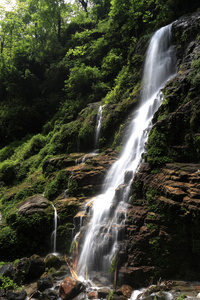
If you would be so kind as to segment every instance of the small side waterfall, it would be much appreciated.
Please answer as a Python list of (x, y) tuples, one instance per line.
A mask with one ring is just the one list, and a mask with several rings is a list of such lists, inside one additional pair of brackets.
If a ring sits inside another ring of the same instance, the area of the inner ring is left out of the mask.
[(58, 217), (56, 208), (52, 202), (52, 205), (54, 209), (54, 230), (53, 230), (51, 238), (52, 238), (53, 250), (53, 254), (56, 254), (56, 245), (57, 233)]
[(103, 107), (105, 106), (99, 106), (97, 117), (97, 122), (96, 126), (95, 139), (94, 149), (97, 150), (99, 146), (100, 128), (101, 129), (102, 113)]
[(111, 263), (123, 245), (123, 235), (125, 227), (127, 204), (129, 197), (130, 183), (141, 161), (142, 154), (145, 150), (145, 146), (150, 128), (153, 115), (159, 107), (162, 101), (162, 94), (160, 90), (169, 78), (176, 74), (176, 63), (174, 47), (171, 44), (171, 24), (158, 30), (151, 39), (148, 50), (144, 70), (143, 89), (138, 109), (134, 118), (131, 123), (130, 135), (119, 159), (113, 164), (106, 177), (104, 183), (104, 187), (101, 194), (95, 198), (92, 210), (92, 217), (86, 233), (82, 251), (78, 263), (78, 271), (80, 275), (84, 275), (86, 268), (90, 278), (92, 271), (100, 271), (103, 273), (108, 274)]
[(76, 160), (76, 165), (82, 163), (84, 163), (93, 156), (97, 155), (99, 151), (98, 146), (99, 148), (99, 140), (101, 127), (102, 119), (102, 113), (104, 105), (100, 105), (98, 109), (97, 117), (96, 120), (96, 124), (95, 129), (96, 127), (94, 138), (94, 147), (93, 152), (86, 154), (80, 160), (80, 158)]

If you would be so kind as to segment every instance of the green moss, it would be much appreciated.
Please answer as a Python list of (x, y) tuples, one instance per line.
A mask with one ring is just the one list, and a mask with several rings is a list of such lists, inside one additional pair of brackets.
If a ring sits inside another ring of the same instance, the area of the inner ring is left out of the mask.
[(62, 170), (56, 174), (55, 178), (51, 179), (48, 183), (46, 187), (45, 193), (45, 197), (46, 197), (50, 200), (54, 200), (59, 194), (68, 188), (68, 181), (71, 174), (71, 172)]
[(18, 239), (16, 231), (12, 228), (8, 226), (1, 228), (0, 233), (0, 254), (1, 260), (11, 260), (19, 256), (21, 253), (19, 252), (20, 248), (17, 242), (18, 242)]
[(69, 196), (78, 196), (78, 183), (74, 180), (70, 180), (68, 186), (68, 192)]
[(68, 223), (73, 223), (73, 219), (76, 214), (78, 211), (79, 207), (79, 203), (78, 199), (73, 199), (73, 201), (67, 202), (69, 201), (63, 202), (62, 207), (59, 208), (58, 212), (61, 224)]
[(192, 72), (190, 74), (188, 78), (188, 81), (192, 84), (193, 88), (197, 89), (198, 92), (200, 89), (200, 74), (199, 76), (200, 70), (200, 59), (198, 55), (196, 55), (196, 57), (195, 55), (191, 64)]
[(146, 192), (146, 198), (148, 205), (149, 212), (150, 211), (157, 213), (159, 212), (159, 207), (158, 196), (160, 193), (159, 191), (150, 189)]
[(72, 231), (74, 228), (74, 224), (72, 223), (67, 223), (62, 225), (61, 224), (58, 228), (57, 233), (57, 247), (58, 251), (64, 252), (69, 254), (70, 252), (71, 243), (72, 239)]
[(154, 167), (158, 167), (163, 164), (168, 163), (173, 161), (172, 155), (170, 153), (169, 144), (167, 136), (167, 132), (165, 132), (165, 128), (161, 129), (154, 128), (150, 133), (149, 135), (148, 146), (147, 157), (147, 161)]
[(105, 147), (105, 145), (112, 145), (112, 147), (117, 147), (123, 141), (124, 143), (124, 132), (127, 130), (128, 124), (131, 121), (128, 117), (131, 113), (136, 105), (138, 100), (138, 85), (136, 85), (133, 90), (129, 91), (127, 95), (123, 97), (125, 98), (124, 99), (120, 99), (118, 103), (111, 104), (112, 101), (105, 101), (110, 103), (105, 106), (104, 111), (104, 121), (102, 125), (101, 132), (102, 137), (103, 137), (100, 142), (100, 147)]
[(83, 125), (80, 130), (78, 136), (79, 149), (81, 149), (81, 151), (86, 151), (90, 149), (94, 149), (94, 125), (88, 122), (84, 124)]
[(0, 181), (7, 185), (11, 185), (12, 184), (16, 181), (18, 168), (19, 168), (19, 163), (16, 161), (8, 160), (3, 161), (5, 162), (0, 163)]

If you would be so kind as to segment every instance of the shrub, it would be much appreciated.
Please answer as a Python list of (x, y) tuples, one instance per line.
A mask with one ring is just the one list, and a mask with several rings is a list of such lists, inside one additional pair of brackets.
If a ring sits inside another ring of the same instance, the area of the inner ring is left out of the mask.
[(4, 182), (7, 185), (13, 184), (16, 179), (17, 171), (19, 167), (19, 163), (15, 161), (7, 160), (0, 164), (0, 181)]
[(79, 125), (77, 121), (74, 121), (67, 124), (62, 125), (60, 130), (55, 133), (52, 138), (49, 144), (48, 152), (49, 156), (51, 154), (57, 154), (75, 152), (78, 150), (77, 137), (78, 135)]
[(64, 251), (68, 253), (70, 252), (71, 243), (72, 239), (72, 232), (74, 228), (74, 227), (73, 223), (67, 223), (63, 225), (61, 225), (59, 226), (57, 232), (57, 249), (59, 249), (59, 251)]
[[(70, 74), (69, 78), (65, 83), (65, 89), (67, 93), (68, 97), (68, 99), (76, 99), (80, 101), (84, 101), (87, 103), (88, 96), (94, 89), (96, 83), (101, 79), (101, 75), (100, 70), (96, 67), (87, 66), (83, 63), (80, 65), (78, 65), (74, 67), (70, 70)], [(98, 98), (95, 100), (98, 101)]]
[(18, 239), (17, 236), (16, 231), (10, 227), (6, 226), (8, 227), (3, 227), (0, 231), (0, 254), (1, 260), (11, 260), (17, 257), (17, 255), (20, 255), (19, 248), (17, 244)]
[(9, 290), (13, 290), (17, 288), (17, 284), (11, 279), (8, 277), (4, 276), (0, 276), (0, 280), (1, 286), (0, 284), (0, 289), (3, 289), (5, 291)]
[(94, 147), (94, 126), (88, 122), (82, 127), (81, 128), (78, 135), (79, 145), (79, 149), (80, 147), (81, 151), (85, 151), (92, 150)]
[(43, 135), (39, 134), (38, 134), (34, 136), (33, 136), (30, 141), (26, 143), (24, 154), (24, 159), (26, 159), (36, 154), (44, 147), (46, 140), (46, 139)]
[(122, 57), (121, 50), (119, 49), (112, 49), (104, 58), (102, 62), (102, 68), (103, 76), (105, 76), (107, 78), (113, 79), (118, 73), (120, 71), (122, 64)]

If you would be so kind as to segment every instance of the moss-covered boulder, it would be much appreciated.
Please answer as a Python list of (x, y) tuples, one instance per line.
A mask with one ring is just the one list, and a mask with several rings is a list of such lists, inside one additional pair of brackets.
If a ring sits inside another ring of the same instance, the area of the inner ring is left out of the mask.
[[(29, 256), (35, 253), (41, 254), (45, 253), (50, 250), (51, 238), (51, 234), (53, 230), (53, 208), (50, 202), (45, 198), (41, 195), (36, 195), (30, 197), (18, 204), (17, 209), (13, 210), (8, 214), (7, 218), (7, 222), (8, 226), (2, 228), (0, 235), (0, 251), (2, 259), (7, 260), (11, 260), (13, 257), (18, 258), (24, 256)], [(9, 242), (5, 243), (5, 237)]]

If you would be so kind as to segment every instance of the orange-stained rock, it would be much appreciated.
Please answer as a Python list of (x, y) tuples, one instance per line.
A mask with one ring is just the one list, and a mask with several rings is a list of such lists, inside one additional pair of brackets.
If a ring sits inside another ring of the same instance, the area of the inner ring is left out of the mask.
[(82, 282), (76, 280), (70, 277), (66, 277), (61, 283), (59, 289), (59, 293), (60, 295), (63, 300), (71, 300), (77, 296), (77, 295), (83, 291), (84, 287), (84, 284), (83, 286)]
[(127, 296), (125, 297), (130, 298), (132, 294), (133, 290), (133, 288), (131, 286), (127, 285), (124, 284), (120, 289), (120, 290), (124, 296)]
[(98, 295), (96, 291), (93, 291), (89, 293), (88, 296), (89, 299), (98, 299)]

